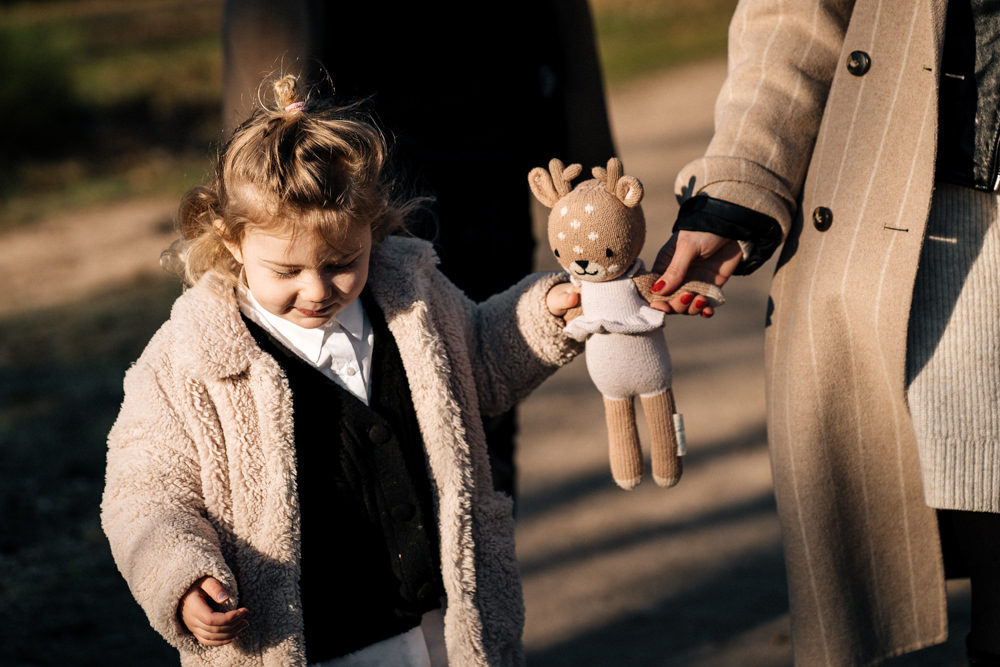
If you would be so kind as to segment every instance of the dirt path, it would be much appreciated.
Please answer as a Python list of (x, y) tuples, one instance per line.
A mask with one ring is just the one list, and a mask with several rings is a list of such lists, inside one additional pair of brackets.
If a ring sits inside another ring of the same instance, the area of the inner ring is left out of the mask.
[(26, 309), (46, 308), (71, 303), (109, 288), (131, 283), (144, 276), (162, 275), (156, 259), (173, 238), (172, 223), (177, 205), (175, 200), (155, 199), (133, 201), (111, 207), (100, 207), (65, 214), (0, 235), (0, 316)]

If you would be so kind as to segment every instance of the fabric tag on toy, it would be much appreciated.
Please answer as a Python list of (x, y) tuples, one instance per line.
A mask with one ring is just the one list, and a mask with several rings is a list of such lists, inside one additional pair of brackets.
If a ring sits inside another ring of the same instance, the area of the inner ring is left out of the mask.
[(684, 425), (683, 420), (683, 415), (679, 413), (675, 413), (673, 416), (673, 426), (677, 441), (677, 456), (684, 456), (686, 453), (686, 442)]

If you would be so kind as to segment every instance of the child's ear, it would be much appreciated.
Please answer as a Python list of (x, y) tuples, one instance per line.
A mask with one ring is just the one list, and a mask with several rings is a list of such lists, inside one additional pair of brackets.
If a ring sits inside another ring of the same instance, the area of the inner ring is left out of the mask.
[(224, 245), (230, 253), (239, 264), (244, 264), (243, 259), (241, 245), (227, 240), (226, 234), (224, 232), (222, 219), (216, 219), (213, 223)]

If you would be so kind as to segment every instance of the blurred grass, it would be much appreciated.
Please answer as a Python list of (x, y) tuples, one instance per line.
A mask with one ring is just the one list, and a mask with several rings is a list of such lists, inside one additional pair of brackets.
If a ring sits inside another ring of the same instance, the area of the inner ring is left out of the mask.
[(724, 54), (729, 20), (738, 0), (592, 0), (595, 28), (605, 77), (609, 85), (613, 86), (650, 72)]
[(5, 122), (0, 125), (0, 158), (6, 166), (0, 174), (0, 228), (29, 222), (54, 212), (131, 197), (180, 192), (203, 177), (209, 148), (217, 136), (221, 85), (220, 0), (147, 0), (139, 4), (123, 0), (50, 0), (46, 2), (10, 2), (0, 5), (0, 102), (5, 110)]
[[(0, 2), (0, 106), (5, 109), (5, 122), (0, 125), (0, 230), (57, 212), (134, 197), (164, 194), (177, 195), (204, 177), (212, 144), (218, 137), (222, 70), (220, 33), (222, 0), (80, 0), (12, 1)], [(614, 85), (650, 71), (720, 54), (724, 51), (726, 25), (737, 0), (592, 0), (597, 35), (608, 85)]]

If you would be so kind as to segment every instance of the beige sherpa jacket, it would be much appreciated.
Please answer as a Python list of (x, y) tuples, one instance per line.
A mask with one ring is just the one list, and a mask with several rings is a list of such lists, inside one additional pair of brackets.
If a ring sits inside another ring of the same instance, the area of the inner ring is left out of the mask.
[[(259, 349), (241, 320), (236, 299), (211, 273), (177, 300), (171, 315), (125, 378), (125, 400), (110, 435), (102, 521), (118, 566), (154, 628), (180, 650), (182, 665), (270, 665), (277, 667), (305, 664), (298, 584), (299, 548), (292, 396), (277, 363)], [(562, 322), (549, 314), (543, 299), (549, 287), (566, 278), (553, 274), (531, 276), (506, 292), (476, 306), (435, 270), (436, 259), (428, 243), (394, 236), (373, 247), (369, 285), (398, 344), (422, 433), (439, 515), (442, 573), (448, 599), (445, 634), (452, 665), (512, 665), (522, 663), (523, 604), (515, 553), (510, 499), (493, 491), (480, 415), (506, 410), (581, 350), (579, 344), (562, 335)], [(251, 625), (233, 645), (202, 648), (177, 621), (178, 600), (193, 582), (208, 574), (220, 580), (234, 595), (230, 605), (248, 607)]]

